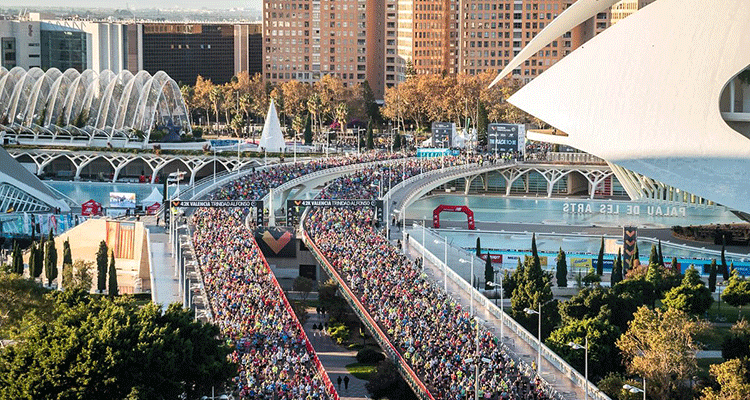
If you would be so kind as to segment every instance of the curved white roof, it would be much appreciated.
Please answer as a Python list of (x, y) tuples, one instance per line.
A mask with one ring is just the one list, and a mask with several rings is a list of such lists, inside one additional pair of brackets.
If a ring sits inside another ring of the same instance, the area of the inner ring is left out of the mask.
[(114, 134), (129, 137), (139, 131), (143, 132), (147, 140), (151, 130), (158, 127), (176, 126), (190, 132), (190, 126), (187, 109), (178, 86), (167, 74), (161, 71), (152, 76), (146, 70), (134, 75), (126, 70), (117, 75), (108, 70), (97, 73), (91, 69), (80, 73), (73, 68), (63, 72), (53, 67), (45, 72), (37, 67), (26, 71), (18, 66), (9, 71), (0, 68), (0, 123), (9, 127), (33, 128), (38, 127), (52, 131), (59, 129), (67, 130), (72, 135), (82, 132), (92, 135), (102, 133), (110, 137)]
[(719, 102), (723, 89), (736, 75), (750, 65), (750, 8), (745, 0), (706, 0), (691, 2), (688, 8), (683, 0), (659, 0), (612, 26), (557, 63), (517, 92), (508, 101), (566, 133), (568, 137), (555, 136), (555, 140), (588, 152), (641, 174), (744, 212), (750, 211), (750, 140), (728, 126), (721, 116)]

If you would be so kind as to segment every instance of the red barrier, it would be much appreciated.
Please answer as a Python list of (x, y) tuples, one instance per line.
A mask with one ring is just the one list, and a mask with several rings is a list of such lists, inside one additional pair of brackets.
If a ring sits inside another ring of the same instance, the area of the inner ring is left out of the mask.
[(271, 269), (261, 251), (255, 239), (253, 237), (253, 244), (258, 252), (258, 254), (281, 297), (284, 304), (285, 308), (292, 316), (303, 338), (304, 338), (307, 351), (312, 355), (312, 359), (328, 392), (333, 400), (339, 400), (338, 394), (325, 369), (319, 359), (295, 313), (293, 309)]
[(474, 213), (469, 207), (464, 206), (440, 205), (433, 210), (433, 228), (440, 228), (440, 213), (444, 211), (449, 212), (462, 212), (467, 215), (468, 229), (475, 230), (475, 226)]
[(312, 250), (314, 255), (318, 255), (317, 259), (321, 262), (326, 270), (338, 283), (340, 287), (350, 299), (354, 302), (356, 307), (361, 310), (363, 315), (366, 319), (368, 324), (376, 331), (377, 335), (384, 339), (390, 348), (390, 353), (395, 355), (398, 359), (398, 363), (402, 366), (407, 373), (418, 386), (420, 391), (430, 400), (434, 400), (433, 396), (427, 389), (423, 382), (417, 376), (385, 334), (380, 328), (378, 324), (374, 321), (365, 308), (361, 303), (338, 273), (330, 264), (319, 249), (315, 243), (308, 235), (306, 231), (303, 231), (303, 236), (305, 240), (305, 244)]

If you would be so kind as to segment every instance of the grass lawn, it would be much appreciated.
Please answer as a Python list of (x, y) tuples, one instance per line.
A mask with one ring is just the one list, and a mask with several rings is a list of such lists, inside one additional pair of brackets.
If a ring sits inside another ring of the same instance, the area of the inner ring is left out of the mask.
[(358, 363), (346, 364), (346, 368), (350, 374), (360, 379), (369, 381), (371, 376), (376, 372), (376, 365), (369, 365)]
[[(708, 311), (708, 320), (712, 322), (720, 322), (735, 323), (738, 319), (739, 313), (739, 309), (728, 305), (725, 301), (717, 302), (716, 300)], [(746, 306), (740, 311), (745, 320), (750, 320), (750, 306)]]
[(710, 365), (723, 363), (725, 359), (721, 358), (704, 358), (700, 359), (697, 359), (698, 370), (696, 374), (701, 380), (708, 380), (710, 376), (709, 369)]
[(710, 328), (700, 334), (696, 335), (695, 340), (703, 344), (705, 350), (721, 350), (721, 346), (724, 341), (730, 334), (730, 327), (726, 326), (711, 326)]

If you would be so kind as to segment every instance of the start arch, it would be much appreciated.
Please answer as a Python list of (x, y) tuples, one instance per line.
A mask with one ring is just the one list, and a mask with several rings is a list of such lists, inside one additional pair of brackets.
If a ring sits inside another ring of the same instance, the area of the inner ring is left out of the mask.
[(440, 205), (433, 210), (433, 228), (440, 228), (440, 223), (439, 219), (440, 213), (444, 211), (449, 212), (462, 212), (467, 215), (468, 229), (475, 230), (475, 226), (474, 213), (469, 207), (464, 206)]

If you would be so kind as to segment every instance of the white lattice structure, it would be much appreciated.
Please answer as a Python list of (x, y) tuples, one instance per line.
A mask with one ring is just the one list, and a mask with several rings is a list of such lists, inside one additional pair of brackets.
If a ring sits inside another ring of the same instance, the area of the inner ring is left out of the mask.
[(47, 167), (57, 160), (65, 159), (71, 163), (74, 171), (73, 179), (79, 179), (84, 168), (96, 160), (103, 160), (110, 164), (114, 171), (112, 181), (116, 182), (124, 168), (129, 164), (135, 161), (140, 161), (151, 169), (151, 184), (155, 181), (157, 175), (166, 167), (170, 165), (176, 165), (190, 176), (190, 184), (193, 184), (198, 173), (205, 168), (209, 169), (208, 173), (213, 171), (212, 167), (215, 160), (219, 170), (234, 171), (258, 166), (262, 163), (256, 159), (240, 159), (228, 157), (218, 157), (195, 155), (167, 155), (122, 153), (118, 152), (69, 151), (26, 149), (9, 149), (8, 153), (14, 158), (25, 162), (32, 161), (36, 166), (36, 173), (41, 176), (45, 174)]
[(53, 67), (45, 72), (37, 67), (27, 71), (19, 67), (10, 70), (0, 67), (0, 131), (6, 137), (17, 142), (37, 142), (41, 140), (51, 140), (55, 142), (83, 142), (89, 146), (97, 138), (105, 139), (110, 144), (126, 145), (131, 141), (147, 143), (153, 129), (171, 126), (186, 132), (191, 132), (187, 108), (178, 86), (166, 73), (160, 71), (152, 76), (146, 71), (139, 72), (135, 75), (125, 70), (116, 75), (108, 69), (99, 74), (89, 69), (81, 73), (71, 68), (63, 72)]

